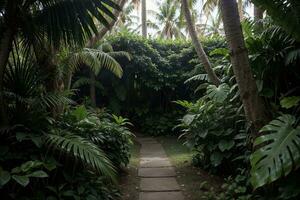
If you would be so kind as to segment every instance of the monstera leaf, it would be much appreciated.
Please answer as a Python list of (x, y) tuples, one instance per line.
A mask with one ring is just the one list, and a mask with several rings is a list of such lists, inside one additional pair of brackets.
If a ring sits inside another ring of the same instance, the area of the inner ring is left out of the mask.
[(225, 83), (222, 84), (218, 86), (218, 87), (214, 85), (209, 85), (207, 88), (207, 94), (209, 98), (216, 101), (217, 102), (218, 102), (222, 103), (227, 97), (229, 93), (230, 89), (230, 87)]
[(280, 178), (280, 177), (288, 175), (292, 170), (297, 169), (300, 165), (300, 126), (296, 126), (296, 118), (291, 115), (283, 115), (276, 119), (272, 121), (261, 129), (261, 132), (267, 132), (267, 134), (261, 136), (256, 139), (254, 145), (258, 149), (252, 154), (250, 159), (252, 168), (251, 171), (251, 181), (254, 188), (257, 188), (274, 181)]

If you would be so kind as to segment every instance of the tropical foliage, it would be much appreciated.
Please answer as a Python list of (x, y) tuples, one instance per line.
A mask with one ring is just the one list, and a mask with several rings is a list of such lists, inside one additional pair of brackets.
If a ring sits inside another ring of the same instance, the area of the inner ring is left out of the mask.
[[(299, 182), (300, 150), (300, 31), (300, 3), (296, 0), (208, 0), (204, 1), (190, 0), (165, 0), (158, 2), (155, 11), (149, 8), (146, 0), (1, 0), (0, 6), (0, 199), (39, 199), (56, 200), (87, 199), (116, 200), (122, 197), (118, 187), (118, 178), (130, 162), (130, 153), (134, 137), (132, 131), (153, 136), (174, 135), (193, 151), (193, 164), (223, 179), (224, 185), (218, 192), (211, 188), (202, 194), (201, 199), (232, 200), (261, 200), (265, 199), (286, 200), (298, 200), (300, 196)], [(254, 15), (247, 12), (254, 7)], [(141, 4), (141, 13), (137, 12)]]

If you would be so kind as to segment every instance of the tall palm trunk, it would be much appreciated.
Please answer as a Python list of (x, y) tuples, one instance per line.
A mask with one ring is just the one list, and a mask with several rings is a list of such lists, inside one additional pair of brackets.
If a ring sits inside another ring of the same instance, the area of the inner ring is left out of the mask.
[(147, 13), (146, 4), (146, 0), (142, 0), (141, 3), (142, 4), (141, 7), (142, 12), (141, 13), (142, 17), (141, 15), (142, 25), (142, 35), (145, 37), (147, 37), (147, 15), (146, 11)]
[(5, 30), (2, 34), (0, 40), (0, 118), (0, 126), (4, 126), (8, 124), (8, 116), (6, 111), (4, 95), (3, 93), (4, 91), (4, 75), (7, 64), (12, 47), (14, 37), (16, 33), (16, 29), (17, 24), (16, 17), (17, 9), (17, 5), (16, 1), (8, 1), (6, 5), (5, 10), (6, 11), (3, 17), (6, 23), (4, 24), (8, 25), (3, 29)]
[(212, 68), (212, 66), (198, 38), (194, 25), (191, 15), (189, 7), (188, 0), (182, 0), (182, 7), (185, 17), (187, 25), (189, 32), (191, 38), (195, 49), (199, 59), (202, 63), (210, 81), (215, 85), (217, 86), (220, 85), (220, 81), (216, 74), (215, 73)]
[(90, 72), (90, 94), (91, 102), (93, 107), (96, 107), (96, 88), (95, 84), (96, 82), (96, 78), (95, 74), (91, 69)]
[(266, 109), (262, 99), (259, 95), (256, 83), (252, 73), (249, 61), (248, 54), (247, 50), (245, 46), (244, 37), (242, 32), (236, 0), (220, 0), (221, 10), (224, 26), (226, 38), (230, 48), (231, 52), (231, 60), (233, 69), (240, 92), (240, 96), (243, 104), (245, 113), (248, 121), (253, 125), (253, 130), (257, 135), (257, 131), (268, 121), (268, 117)]
[(5, 70), (8, 60), (10, 52), (12, 47), (13, 37), (13, 32), (9, 27), (3, 34), (3, 36), (0, 41), (0, 113), (1, 111), (0, 116), (1, 116), (0, 125), (7, 125), (8, 121), (7, 114), (5, 106), (4, 93), (3, 95), (4, 89), (4, 74)]

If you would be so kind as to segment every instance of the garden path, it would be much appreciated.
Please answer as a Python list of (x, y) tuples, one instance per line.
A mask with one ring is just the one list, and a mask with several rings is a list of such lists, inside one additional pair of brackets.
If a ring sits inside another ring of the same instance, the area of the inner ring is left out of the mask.
[(139, 200), (184, 200), (184, 198), (179, 185), (176, 180), (176, 173), (174, 168), (170, 162), (161, 144), (158, 143), (155, 139), (151, 138), (143, 137), (145, 138), (140, 137), (137, 141), (141, 144), (140, 157), (140, 165), (138, 171), (138, 175), (140, 178), (140, 187)]

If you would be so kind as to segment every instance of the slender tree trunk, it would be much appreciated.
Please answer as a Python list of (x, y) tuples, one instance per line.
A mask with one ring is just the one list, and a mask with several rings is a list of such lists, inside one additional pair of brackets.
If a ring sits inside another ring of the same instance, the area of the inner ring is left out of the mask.
[(264, 10), (263, 10), (260, 8), (254, 5), (254, 20), (256, 24), (256, 26), (259, 31), (262, 30), (263, 26), (262, 22), (261, 21), (263, 18)]
[(247, 50), (245, 46), (244, 38), (241, 27), (236, 0), (220, 0), (221, 10), (224, 26), (226, 38), (230, 48), (231, 54), (231, 60), (233, 69), (240, 92), (240, 96), (243, 104), (245, 113), (248, 121), (253, 125), (253, 129), (256, 135), (259, 129), (268, 122), (268, 118), (267, 111), (263, 102), (263, 101), (259, 95), (256, 83), (252, 73), (249, 61), (248, 54)]
[(142, 17), (141, 16), (142, 24), (142, 33), (143, 37), (147, 37), (147, 11), (146, 4), (146, 0), (141, 0), (141, 5), (142, 3), (141, 7), (142, 11), (141, 13)]
[(8, 119), (6, 110), (5, 105), (5, 101), (3, 91), (4, 93), (4, 75), (8, 60), (10, 52), (12, 47), (13, 37), (14, 36), (13, 32), (9, 27), (3, 34), (3, 36), (0, 41), (0, 111), (1, 113), (0, 114), (1, 118), (0, 123), (1, 127), (2, 125), (4, 126), (8, 124)]
[(239, 15), (241, 22), (244, 18), (244, 14), (243, 5), (243, 0), (238, 0), (238, 7)]
[[(106, 34), (108, 31), (112, 29), (115, 24), (117, 20), (112, 20), (109, 24), (109, 26), (108, 27), (104, 27), (94, 36), (90, 39), (86, 45), (86, 47), (90, 48), (94, 46), (97, 42), (98, 41), (102, 39)], [(127, 0), (120, 0), (119, 3), (120, 10), (114, 10), (114, 12), (113, 13), (116, 18), (118, 18), (123, 9), (125, 4), (126, 4)]]
[(206, 72), (208, 75), (209, 81), (211, 81), (214, 85), (219, 86), (221, 82), (217, 76), (212, 68), (212, 66), (198, 38), (194, 25), (189, 8), (187, 0), (182, 0), (183, 11), (185, 16), (186, 21), (189, 32), (191, 38), (195, 49), (197, 53), (199, 59), (202, 63)]
[(46, 78), (45, 79), (45, 85), (47, 92), (55, 92), (59, 89), (58, 88), (56, 73), (56, 69), (57, 67), (54, 61), (53, 56), (57, 50), (60, 48), (54, 49), (50, 47), (48, 50), (44, 45), (46, 44), (36, 41), (32, 41), (35, 56), (42, 73)]
[(96, 81), (96, 77), (93, 71), (91, 69), (90, 72), (90, 94), (91, 102), (93, 107), (96, 107), (96, 89), (95, 85)]

